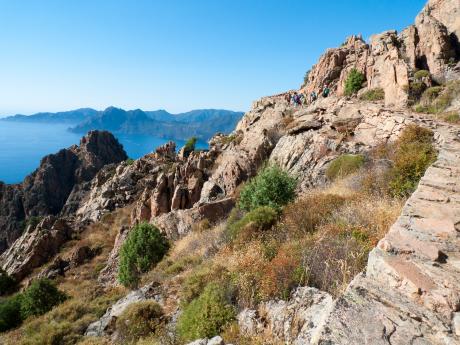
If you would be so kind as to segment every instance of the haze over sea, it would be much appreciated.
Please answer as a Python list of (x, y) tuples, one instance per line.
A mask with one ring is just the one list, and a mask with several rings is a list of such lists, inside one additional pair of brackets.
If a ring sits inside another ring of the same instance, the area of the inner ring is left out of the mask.
[[(0, 181), (7, 183), (19, 183), (29, 174), (37, 168), (41, 159), (46, 155), (57, 152), (61, 149), (66, 148), (74, 144), (79, 144), (82, 135), (66, 131), (71, 126), (68, 124), (43, 124), (19, 122), (0, 121)], [(158, 146), (168, 141), (168, 139), (158, 138), (146, 135), (132, 135), (122, 134), (116, 136), (123, 145), (127, 153), (130, 158), (136, 159), (152, 151)], [(196, 147), (201, 148), (206, 147), (206, 143), (200, 141)], [(175, 140), (178, 147), (183, 145), (185, 141)]]

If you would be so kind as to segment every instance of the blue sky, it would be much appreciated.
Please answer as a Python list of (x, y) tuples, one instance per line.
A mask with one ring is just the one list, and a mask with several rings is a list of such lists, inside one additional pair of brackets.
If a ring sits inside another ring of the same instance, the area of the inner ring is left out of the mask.
[(326, 1), (290, 0), (79, 0), (0, 0), (0, 115), (66, 110), (82, 107), (93, 107), (99, 110), (111, 105), (128, 109), (139, 108), (150, 110), (164, 108), (174, 113), (199, 108), (224, 108), (247, 111), (253, 99), (299, 87), (305, 71), (311, 67), (326, 48), (338, 46), (350, 34), (362, 33), (364, 37), (390, 29), (401, 29), (411, 24), (424, 4), (424, 0), (332, 0)]

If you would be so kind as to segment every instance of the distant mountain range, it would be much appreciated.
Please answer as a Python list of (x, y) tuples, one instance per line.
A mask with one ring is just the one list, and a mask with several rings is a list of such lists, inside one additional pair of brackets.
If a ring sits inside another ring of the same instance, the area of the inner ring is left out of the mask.
[(103, 111), (99, 111), (89, 108), (84, 108), (70, 111), (53, 113), (39, 113), (32, 115), (15, 115), (0, 119), (2, 121), (8, 121), (42, 123), (58, 123), (71, 125), (69, 130), (76, 133), (85, 133), (91, 130), (107, 130), (117, 134), (136, 134), (151, 135), (156, 137), (183, 140), (193, 136), (206, 141), (217, 132), (230, 133), (234, 128), (244, 113), (226, 110), (214, 109), (201, 109), (178, 114), (172, 114), (164, 110), (150, 111), (143, 111), (139, 109), (127, 111), (116, 107), (109, 107)]

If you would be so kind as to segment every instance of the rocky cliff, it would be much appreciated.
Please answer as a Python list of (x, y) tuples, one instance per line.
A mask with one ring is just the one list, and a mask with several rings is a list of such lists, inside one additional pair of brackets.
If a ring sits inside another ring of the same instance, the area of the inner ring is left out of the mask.
[(329, 49), (312, 69), (307, 82), (303, 89), (308, 93), (320, 90), (327, 85), (333, 89), (338, 95), (343, 95), (346, 77), (351, 69), (355, 68), (362, 72), (366, 77), (367, 88), (383, 88), (385, 92), (385, 101), (387, 105), (406, 106), (408, 99), (407, 88), (412, 80), (415, 72), (420, 69), (429, 70), (435, 80), (439, 82), (458, 79), (460, 75), (460, 65), (458, 61), (459, 33), (459, 23), (458, 4), (454, 1), (429, 1), (425, 7), (415, 20), (415, 24), (405, 29), (399, 34), (395, 31), (389, 31), (372, 36), (369, 43), (365, 42), (360, 36), (353, 36), (347, 39), (340, 48)]
[(86, 182), (90, 181), (103, 166), (112, 163), (118, 163), (127, 159), (126, 153), (116, 139), (109, 132), (91, 131), (81, 139), (80, 145), (64, 149), (55, 154), (48, 155), (41, 160), (40, 165), (33, 173), (26, 177), (22, 184), (14, 185), (0, 184), (0, 253), (12, 244), (26, 227), (28, 222), (49, 215), (57, 215), (63, 210), (70, 195), (82, 187)]

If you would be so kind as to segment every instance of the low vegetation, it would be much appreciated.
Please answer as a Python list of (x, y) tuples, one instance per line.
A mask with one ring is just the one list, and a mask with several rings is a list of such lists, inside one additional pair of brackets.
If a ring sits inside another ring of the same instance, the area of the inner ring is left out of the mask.
[(391, 180), (389, 185), (392, 195), (402, 197), (407, 197), (414, 191), (417, 186), (420, 179), (423, 175), (426, 169), (435, 161), (437, 154), (433, 144), (433, 131), (414, 125), (409, 125), (403, 132), (401, 136), (395, 144), (389, 154), (390, 159), (395, 163), (390, 172), (390, 176)]
[(385, 93), (383, 89), (381, 88), (375, 88), (366, 91), (362, 94), (359, 96), (360, 100), (367, 101), (377, 101), (384, 100), (385, 98)]
[(228, 297), (228, 292), (224, 286), (213, 283), (209, 283), (198, 298), (194, 299), (190, 304), (186, 306), (178, 320), (177, 328), (179, 334), (184, 341), (190, 341), (201, 338), (210, 338), (222, 332), (227, 325), (236, 318), (236, 311)]
[(146, 272), (154, 265), (161, 261), (169, 248), (169, 244), (167, 240), (160, 230), (151, 224), (141, 223), (134, 227), (129, 234), (120, 251), (120, 262), (118, 276), (118, 280), (124, 285), (128, 287), (136, 287), (139, 282), (141, 274)]
[(432, 76), (428, 70), (418, 70), (418, 71), (414, 73), (414, 78), (417, 80), (422, 80), (424, 78)]
[(33, 282), (23, 293), (19, 293), (15, 295), (0, 301), (0, 331), (5, 331), (20, 325), (22, 321), (30, 317), (44, 314), (50, 310), (55, 306), (63, 302), (67, 297), (63, 292), (56, 288), (55, 284), (46, 279), (41, 279)]
[(363, 155), (344, 154), (333, 160), (328, 167), (326, 171), (326, 175), (329, 180), (333, 180), (337, 178), (342, 178), (352, 173), (357, 171), (359, 169), (364, 165), (365, 159)]
[(116, 322), (116, 329), (119, 341), (123, 344), (130, 344), (142, 338), (160, 333), (163, 327), (163, 311), (159, 304), (153, 301), (142, 301), (129, 305), (117, 319)]
[(350, 96), (357, 93), (363, 86), (363, 82), (364, 83), (366, 79), (364, 74), (358, 71), (357, 69), (353, 68), (349, 73), (345, 81), (345, 85), (344, 92), (346, 96)]
[(261, 170), (257, 176), (249, 181), (243, 188), (240, 193), (239, 206), (243, 211), (250, 211), (262, 206), (267, 206), (279, 211), (280, 209), (295, 197), (296, 179), (292, 177), (286, 172), (275, 166), (266, 166)]
[(419, 99), (419, 103), (415, 107), (415, 111), (422, 113), (436, 114), (440, 114), (441, 118), (452, 103), (453, 100), (460, 95), (460, 81), (449, 81), (446, 85), (440, 86), (436, 86), (428, 88), (421, 93)]

